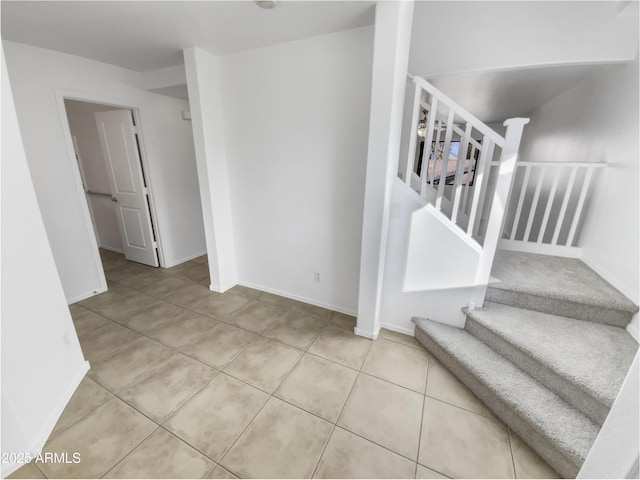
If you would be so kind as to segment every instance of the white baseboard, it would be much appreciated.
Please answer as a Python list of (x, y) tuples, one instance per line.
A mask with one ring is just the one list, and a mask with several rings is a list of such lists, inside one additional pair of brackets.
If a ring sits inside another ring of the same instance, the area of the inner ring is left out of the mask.
[(632, 301), (637, 296), (637, 292), (632, 292), (627, 286), (622, 284), (616, 279), (598, 265), (595, 264), (586, 258), (582, 257), (581, 259), (587, 266), (593, 270), (600, 276)]
[(640, 313), (636, 312), (629, 323), (626, 328), (627, 332), (636, 340), (636, 342), (640, 343), (640, 319), (639, 314)]
[(357, 316), (357, 312), (352, 309), (347, 308), (323, 302), (297, 295), (285, 292), (255, 284), (249, 282), (239, 281), (236, 283), (240, 285), (280, 296), (312, 305), (341, 313), (352, 316)]
[(120, 249), (104, 245), (100, 245), (99, 249), (100, 248), (117, 253), (122, 254), (124, 254), (125, 253), (123, 249)]
[(411, 336), (415, 336), (415, 325), (414, 328), (407, 328), (399, 326), (394, 325), (392, 324), (382, 323), (380, 328), (385, 328), (385, 329), (399, 333), (400, 333)]
[(380, 327), (379, 327), (374, 331), (373, 332), (364, 330), (359, 328), (355, 327), (354, 332), (356, 335), (371, 339), (371, 340), (375, 340), (378, 338), (380, 331)]
[(165, 264), (164, 268), (170, 268), (181, 264), (199, 257), (207, 254), (207, 250), (201, 252), (181, 258), (182, 259), (173, 260)]
[(221, 287), (216, 286), (212, 284), (209, 285), (209, 290), (218, 293), (224, 293), (230, 289), (237, 285), (237, 282), (229, 282), (229, 283)]
[(83, 300), (107, 291), (108, 287), (105, 286), (104, 288), (98, 288), (97, 290), (93, 290), (67, 299), (67, 304), (69, 305)]
[(546, 244), (539, 244), (534, 242), (514, 241), (516, 240), (501, 239), (498, 244), (498, 249), (546, 255), (567, 257), (570, 258), (581, 258), (583, 255), (583, 250), (578, 247), (571, 247)]
[[(90, 368), (89, 361), (84, 361), (81, 368), (76, 374), (48, 418), (29, 451), (31, 458), (36, 458), (41, 452), (59, 419), (74, 393)], [(23, 466), (23, 463), (15, 463), (4, 466), (3, 471), (3, 475), (8, 476)]]

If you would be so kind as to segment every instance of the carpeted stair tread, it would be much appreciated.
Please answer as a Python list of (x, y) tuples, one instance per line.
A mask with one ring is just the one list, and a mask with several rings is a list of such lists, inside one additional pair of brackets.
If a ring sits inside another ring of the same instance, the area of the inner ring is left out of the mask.
[[(482, 309), (464, 310), (468, 318), (466, 329), (472, 333), (478, 331), (476, 323), (526, 355), (525, 360), (520, 356), (514, 356), (498, 342), (487, 342), (486, 335), (476, 335), (490, 346), (546, 385), (555, 381), (552, 377), (548, 383), (535, 363), (541, 364), (606, 406), (611, 408), (639, 345), (625, 330), (621, 328), (492, 303), (486, 302)], [(602, 414), (597, 421), (601, 424), (609, 408), (602, 408)], [(563, 389), (570, 394), (571, 389)]]
[(634, 313), (638, 311), (638, 307), (624, 295), (612, 286), (584, 263), (578, 259), (503, 250), (498, 250), (491, 274), (497, 281), (493, 280), (489, 286), (491, 288), (550, 298)]
[[(488, 346), (465, 330), (420, 318), (414, 318), (417, 339), (468, 385), (493, 411), (519, 434), (560, 473), (566, 476), (575, 475), (588, 453), (597, 435), (599, 428), (595, 423)], [(481, 388), (475, 388), (463, 377), (468, 374), (478, 381)], [(571, 462), (571, 469), (563, 462), (553, 461), (557, 458), (556, 451)], [(492, 398), (497, 398), (498, 402), (506, 405), (508, 412), (501, 408), (492, 408)], [(432, 341), (439, 349), (429, 349), (427, 344)], [(514, 412), (518, 422), (508, 422)], [(550, 447), (553, 454), (548, 454)]]

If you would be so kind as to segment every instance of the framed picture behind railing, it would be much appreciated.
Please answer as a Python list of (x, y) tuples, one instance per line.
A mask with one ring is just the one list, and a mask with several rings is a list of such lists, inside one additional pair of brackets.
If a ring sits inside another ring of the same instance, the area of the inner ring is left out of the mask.
[[(444, 154), (445, 141), (438, 142), (438, 147), (436, 152), (436, 141), (432, 141), (431, 149), (427, 164), (427, 170), (426, 175), (428, 184), (438, 185), (440, 181), (442, 164), (443, 164), (442, 158)], [(466, 154), (464, 158), (465, 164), (461, 184), (464, 186), (473, 186), (477, 161), (479, 157), (479, 150), (469, 143)], [(445, 177), (445, 185), (453, 185), (458, 166), (458, 160), (460, 145), (460, 140), (452, 140), (450, 143), (449, 159), (447, 163)], [(418, 161), (414, 163), (416, 164), (415, 173), (419, 176), (421, 175), (424, 153), (425, 141), (423, 138), (420, 143)]]

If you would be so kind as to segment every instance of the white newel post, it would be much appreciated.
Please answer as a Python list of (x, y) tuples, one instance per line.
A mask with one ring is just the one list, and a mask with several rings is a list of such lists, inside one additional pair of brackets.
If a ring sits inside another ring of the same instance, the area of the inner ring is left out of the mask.
[(476, 282), (477, 288), (471, 306), (479, 307), (483, 305), (486, 290), (498, 243), (502, 235), (502, 228), (515, 173), (518, 152), (524, 127), (530, 120), (526, 118), (513, 118), (505, 121), (503, 125), (507, 127), (505, 137), (505, 143), (501, 154), (498, 178), (483, 243), (483, 254), (476, 275)]

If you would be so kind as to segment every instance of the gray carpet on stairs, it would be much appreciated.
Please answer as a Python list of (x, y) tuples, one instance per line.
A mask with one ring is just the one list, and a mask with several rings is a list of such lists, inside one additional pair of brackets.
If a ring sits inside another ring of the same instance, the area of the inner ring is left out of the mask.
[(521, 307), (553, 314), (624, 327), (638, 310), (637, 306), (582, 262), (576, 259), (501, 250), (497, 253), (487, 294), (487, 301)]
[(464, 309), (468, 317), (465, 329), (470, 332), (587, 415), (601, 425), (615, 399), (639, 345), (624, 329), (600, 324), (487, 302), (483, 308), (470, 311)]
[(637, 306), (581, 261), (577, 259), (502, 250), (497, 250), (492, 275), (500, 281), (498, 288), (508, 289), (553, 298), (561, 299), (610, 308), (615, 308), (632, 312), (639, 311)]
[(568, 478), (575, 477), (597, 435), (599, 428), (595, 423), (566, 402), (467, 331), (425, 319), (413, 318), (416, 325), (416, 338), (482, 400), (560, 474)]

